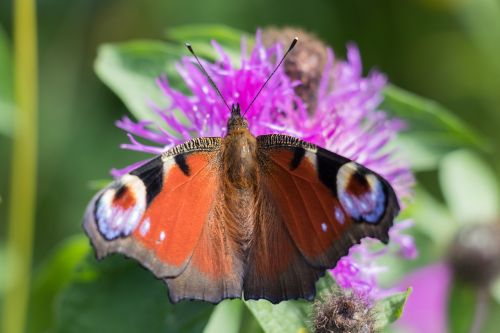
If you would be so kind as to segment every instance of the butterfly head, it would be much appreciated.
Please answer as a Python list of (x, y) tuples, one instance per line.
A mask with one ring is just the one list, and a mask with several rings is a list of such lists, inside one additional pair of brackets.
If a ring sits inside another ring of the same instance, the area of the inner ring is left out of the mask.
[(231, 110), (231, 115), (228, 121), (227, 125), (228, 133), (239, 130), (244, 129), (248, 129), (248, 123), (246, 119), (241, 115), (241, 109), (239, 104), (237, 103), (238, 104), (233, 104)]

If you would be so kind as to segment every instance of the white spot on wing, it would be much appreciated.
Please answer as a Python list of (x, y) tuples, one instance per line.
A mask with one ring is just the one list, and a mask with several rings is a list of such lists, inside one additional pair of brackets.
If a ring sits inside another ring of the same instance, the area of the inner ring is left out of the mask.
[(140, 234), (144, 237), (148, 232), (150, 228), (150, 219), (148, 218), (144, 220), (140, 227), (140, 231), (139, 229)]
[(345, 223), (345, 218), (344, 213), (343, 213), (341, 208), (340, 207), (336, 207), (335, 210), (335, 217), (338, 222), (342, 225)]
[(157, 243), (160, 243), (164, 241), (166, 237), (166, 235), (165, 231), (161, 231), (159, 237), (157, 241)]
[(322, 223), (321, 226), (323, 232), (326, 232), (328, 228), (328, 227), (326, 223)]
[(317, 170), (317, 158), (316, 154), (309, 151), (306, 151), (305, 157), (308, 158), (308, 159), (313, 166), (315, 170), (316, 168)]

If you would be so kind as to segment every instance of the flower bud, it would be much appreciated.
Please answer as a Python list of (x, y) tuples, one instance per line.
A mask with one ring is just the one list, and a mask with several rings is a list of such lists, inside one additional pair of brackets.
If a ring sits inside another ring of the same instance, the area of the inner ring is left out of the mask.
[(500, 223), (492, 223), (490, 224), (477, 224), (468, 226), (459, 231), (449, 250), (449, 260), (456, 277), (464, 281), (479, 286), (487, 286), (500, 274)]

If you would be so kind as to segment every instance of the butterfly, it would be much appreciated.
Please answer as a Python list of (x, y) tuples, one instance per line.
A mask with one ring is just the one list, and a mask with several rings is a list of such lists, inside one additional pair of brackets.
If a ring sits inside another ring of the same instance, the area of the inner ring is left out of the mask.
[[(83, 225), (99, 259), (113, 253), (121, 253), (136, 260), (168, 285), (170, 301), (174, 303), (184, 299), (194, 299), (217, 303), (226, 298), (266, 299), (274, 303), (284, 300), (301, 298), (314, 299), (316, 281), (364, 237), (376, 238), (387, 244), (389, 239), (388, 232), (399, 211), (398, 200), (392, 187), (384, 178), (354, 161), (295, 137), (278, 134), (253, 136), (239, 104), (233, 104), (227, 124), (227, 134), (223, 137), (207, 137), (195, 138), (171, 149), (118, 179), (95, 195), (86, 210)], [(295, 39), (276, 69), (296, 43)], [(203, 70), (202, 66), (192, 49), (188, 46)]]

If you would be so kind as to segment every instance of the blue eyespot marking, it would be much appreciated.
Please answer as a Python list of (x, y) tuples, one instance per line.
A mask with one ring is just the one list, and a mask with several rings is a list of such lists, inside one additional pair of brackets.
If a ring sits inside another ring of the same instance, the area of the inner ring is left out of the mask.
[[(94, 214), (98, 229), (101, 234), (105, 239), (110, 240), (129, 235), (136, 229), (144, 213), (146, 206), (145, 200), (146, 196), (144, 184), (140, 179), (132, 175), (125, 175), (122, 179), (112, 185), (104, 191), (96, 203)], [(123, 194), (125, 185), (127, 189), (125, 192), (133, 193), (134, 200), (130, 206), (123, 206), (115, 203), (118, 197), (128, 194)], [(140, 228), (141, 233), (147, 233), (149, 227), (149, 223)]]
[[(383, 215), (385, 210), (385, 202), (386, 200), (382, 184), (378, 178), (373, 174), (361, 172), (358, 167), (354, 162), (349, 162), (341, 167), (337, 175), (337, 191), (340, 202), (347, 213), (355, 220), (362, 220), (369, 223), (377, 223)], [(341, 221), (337, 216), (337, 209), (335, 212), (337, 220)]]

